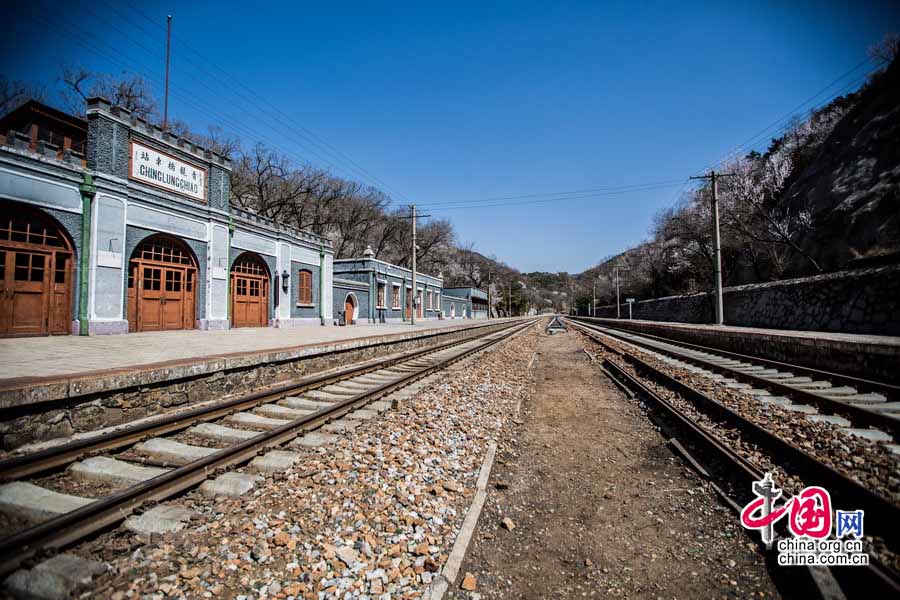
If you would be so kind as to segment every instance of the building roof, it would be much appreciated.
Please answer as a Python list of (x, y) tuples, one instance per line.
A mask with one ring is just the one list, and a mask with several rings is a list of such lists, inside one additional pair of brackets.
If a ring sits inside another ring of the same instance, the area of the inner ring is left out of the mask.
[(479, 288), (471, 287), (452, 287), (448, 288), (447, 287), (443, 288), (443, 294), (457, 297), (466, 297), (470, 296), (487, 300), (487, 293)]
[(79, 130), (86, 136), (87, 132), (87, 123), (85, 119), (59, 110), (35, 100), (29, 100), (3, 116), (0, 120), (0, 132), (16, 129), (18, 125), (28, 122), (35, 117), (70, 129)]
[(367, 290), (369, 285), (367, 283), (354, 280), (350, 280), (336, 277), (333, 277), (333, 287), (350, 288), (360, 289)]
[[(370, 262), (376, 263), (411, 274), (413, 272), (409, 268), (396, 265), (371, 257), (361, 257), (355, 258), (335, 259), (333, 262), (336, 268), (342, 264), (357, 262), (359, 263)], [(417, 276), (427, 277), (438, 281), (442, 281), (442, 277), (437, 277), (417, 270)]]

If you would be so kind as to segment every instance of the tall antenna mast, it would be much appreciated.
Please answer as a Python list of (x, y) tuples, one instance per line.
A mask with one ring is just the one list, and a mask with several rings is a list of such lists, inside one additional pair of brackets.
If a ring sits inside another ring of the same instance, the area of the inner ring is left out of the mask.
[(167, 29), (166, 52), (165, 75), (164, 109), (162, 129), (167, 131), (168, 121), (168, 109), (169, 87), (169, 75), (170, 53), (171, 27), (172, 15), (167, 15)]

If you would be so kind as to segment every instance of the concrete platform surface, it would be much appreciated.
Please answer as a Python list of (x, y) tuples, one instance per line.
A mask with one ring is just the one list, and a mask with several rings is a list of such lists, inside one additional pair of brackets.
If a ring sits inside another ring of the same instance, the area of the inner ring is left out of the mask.
[(488, 323), (483, 320), (434, 320), (419, 322), (414, 326), (403, 323), (363, 324), (346, 327), (334, 326), (301, 326), (290, 328), (240, 328), (224, 331), (205, 331), (195, 330), (135, 333), (119, 335), (82, 337), (78, 336), (61, 336), (0, 339), (0, 381), (13, 378), (62, 376), (99, 370), (121, 369), (171, 361), (194, 359), (237, 353), (261, 352), (375, 336), (381, 336)]

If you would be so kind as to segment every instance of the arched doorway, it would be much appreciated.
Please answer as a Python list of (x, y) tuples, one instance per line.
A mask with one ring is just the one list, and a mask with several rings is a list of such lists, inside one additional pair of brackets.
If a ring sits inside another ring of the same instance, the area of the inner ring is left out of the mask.
[(195, 286), (198, 279), (197, 261), (189, 247), (179, 239), (158, 233), (147, 238), (139, 244), (132, 254), (129, 266), (127, 294), (127, 314), (130, 332), (190, 329), (195, 328)]
[(358, 305), (356, 297), (353, 293), (349, 293), (345, 298), (344, 304), (345, 320), (345, 325), (352, 325), (355, 320), (356, 320), (357, 316), (356, 310)]
[(74, 244), (57, 221), (42, 211), (24, 204), (2, 201), (0, 205), (0, 336), (68, 334), (71, 328), (72, 296), (74, 264)]
[(244, 252), (235, 261), (231, 270), (231, 311), (232, 327), (259, 327), (268, 326), (269, 271), (266, 264), (258, 254), (251, 252)]

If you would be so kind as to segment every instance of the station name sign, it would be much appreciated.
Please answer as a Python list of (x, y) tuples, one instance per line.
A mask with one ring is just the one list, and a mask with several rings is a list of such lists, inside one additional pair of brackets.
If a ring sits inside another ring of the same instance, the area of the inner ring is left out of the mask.
[(139, 181), (204, 202), (206, 201), (206, 170), (138, 142), (131, 141), (130, 169), (129, 178)]

